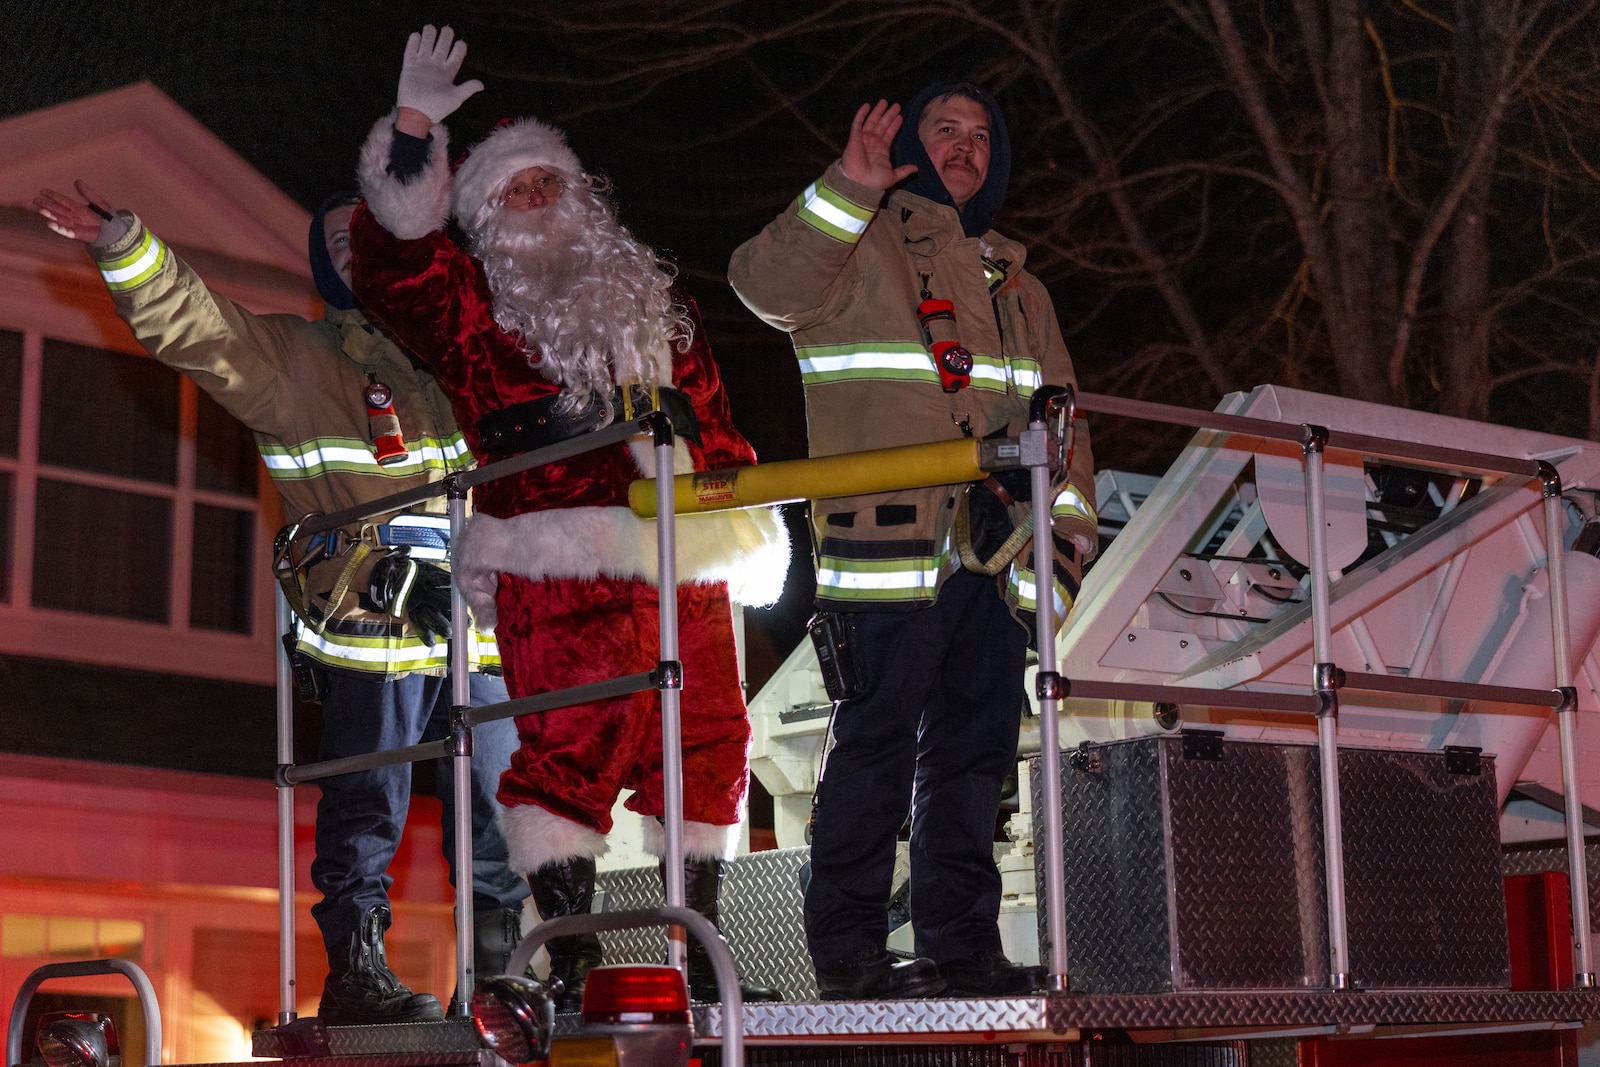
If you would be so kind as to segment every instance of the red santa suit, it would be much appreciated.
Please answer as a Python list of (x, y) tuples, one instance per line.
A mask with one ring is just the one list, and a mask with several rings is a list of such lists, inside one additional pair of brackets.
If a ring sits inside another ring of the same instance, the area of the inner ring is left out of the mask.
[[(628, 485), (656, 468), (650, 441), (604, 448), (475, 487), (474, 516), (454, 552), (455, 577), (480, 626), (494, 626), (511, 696), (527, 696), (655, 668), (659, 654), (655, 523), (635, 517), (627, 506)], [(441, 128), (436, 127), (422, 173), (404, 182), (389, 172), (391, 125), (387, 118), (377, 125), (363, 152), (360, 175), (367, 206), (353, 218), (354, 289), (360, 301), (402, 344), (430, 365), (451, 402), (464, 438), (481, 464), (501, 459), (483, 421), (515, 405), (549, 400), (563, 391), (530, 357), (526, 342), (498, 325), (484, 268), (443, 232), (453, 193), (457, 216), (517, 171), (539, 164), (581, 177), (581, 169), (556, 130), (530, 119), (502, 129), (474, 150), (452, 187)], [(730, 857), (748, 785), (749, 725), (737, 668), (728, 583), (744, 604), (776, 601), (788, 563), (788, 538), (776, 512), (759, 510), (680, 517), (678, 529), (680, 659), (684, 666), (682, 731), (686, 852), (711, 858)], [(533, 872), (550, 861), (602, 854), (613, 805), (623, 789), (633, 790), (626, 807), (646, 817), (663, 814), (659, 697), (648, 690), (630, 697), (517, 718), (521, 745), (498, 790), (514, 869)], [(669, 382), (689, 399), (698, 421), (698, 441), (676, 436), (678, 473), (751, 464), (755, 452), (732, 425), (728, 402), (695, 307), (685, 294), (673, 291), (692, 328), (692, 341), (672, 351)]]

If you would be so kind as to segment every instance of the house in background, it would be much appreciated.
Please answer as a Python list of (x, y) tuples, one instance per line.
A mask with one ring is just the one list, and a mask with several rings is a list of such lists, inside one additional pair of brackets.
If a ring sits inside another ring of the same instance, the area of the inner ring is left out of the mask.
[[(217, 290), (255, 311), (321, 315), (304, 251), (309, 215), (157, 88), (145, 82), (0, 122), (0, 797), (0, 1004), (9, 1005), (27, 972), (50, 960), (118, 954), (146, 969), (160, 997), (166, 1062), (219, 1062), (245, 1058), (250, 1027), (276, 1021), (278, 1002), (275, 788), (272, 536), (284, 519), (248, 432), (190, 382), (143, 354), (114, 314), (99, 274), (79, 244), (51, 233), (29, 206), (41, 186), (67, 191), (79, 177), (115, 205), (134, 210)], [(451, 897), (440, 856), (437, 801), (418, 797), (396, 873), (396, 926), (389, 941), (390, 963), (412, 985), (447, 997), (454, 982)], [(308, 876), (316, 789), (297, 789), (298, 1011), (314, 1014), (325, 970)], [(52, 982), (43, 990), (102, 994), (122, 1025), (124, 1063), (138, 1067), (143, 1043), (125, 981)], [(313, 757), (315, 709), (303, 711), (297, 758)]]

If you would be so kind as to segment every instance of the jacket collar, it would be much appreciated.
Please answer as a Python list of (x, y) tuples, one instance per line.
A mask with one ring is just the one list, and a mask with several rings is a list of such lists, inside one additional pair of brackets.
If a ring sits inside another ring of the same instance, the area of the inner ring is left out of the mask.
[[(897, 219), (909, 253), (929, 257), (940, 255), (953, 241), (974, 239), (965, 238), (958, 214), (953, 206), (942, 204), (902, 189), (891, 193), (884, 211)], [(1009, 271), (1014, 273), (1023, 266), (1026, 256), (1025, 246), (990, 229), (980, 238), (991, 250), (991, 258), (1007, 260)]]

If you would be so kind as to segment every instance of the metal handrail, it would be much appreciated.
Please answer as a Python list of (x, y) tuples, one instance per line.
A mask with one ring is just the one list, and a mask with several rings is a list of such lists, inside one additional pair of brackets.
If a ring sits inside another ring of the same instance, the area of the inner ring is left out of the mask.
[(14, 1001), (6, 1036), (6, 1066), (13, 1067), (23, 1063), (22, 1030), (34, 993), (44, 981), (55, 978), (118, 974), (125, 976), (133, 985), (141, 1008), (145, 1029), (145, 1061), (148, 1067), (157, 1067), (162, 1061), (162, 1030), (156, 995), (148, 976), (136, 962), (122, 959), (100, 959), (46, 964), (34, 969), (24, 980)]
[[(305, 537), (414, 505), (438, 495), (448, 496), (452, 543), (464, 525), (466, 490), (472, 486), (647, 435), (653, 436), (659, 486), (657, 522), (660, 626), (660, 656), (656, 670), (568, 688), (478, 709), (468, 707), (467, 612), (459, 590), (452, 584), (451, 664), (453, 710), (451, 737), (439, 741), (294, 767), (292, 703), (285, 664), (278, 670), (280, 946), (280, 1026), (295, 1020), (293, 787), (296, 783), (364, 769), (445, 756), (455, 760), (455, 895), (458, 1009), (464, 1014), (474, 979), (471, 941), (472, 881), (470, 782), (473, 726), (479, 723), (555, 709), (658, 688), (662, 706), (666, 895), (668, 906), (681, 908), (684, 901), (680, 692), (683, 680), (678, 655), (675, 516), (671, 491), (675, 438), (670, 420), (658, 411), (551, 446), (447, 477), (438, 482), (331, 513), (304, 517), (294, 531)], [(682, 940), (669, 941), (669, 962), (681, 968), (686, 954)], [(281, 629), (287, 629), (287, 605), (280, 594), (278, 614)], [(743, 1057), (738, 1035), (733, 1042)]]
[[(1454, 695), (1556, 708), (1560, 741), (1575, 955), (1574, 984), (1578, 989), (1595, 987), (1577, 760), (1577, 701), (1569, 655), (1560, 477), (1550, 462), (1391, 440), (1325, 428), (1085, 393), (1075, 395), (1076, 409), (1300, 444), (1305, 468), (1314, 658), (1308, 708), (1284, 706), (1282, 710), (1307, 710), (1316, 717), (1322, 789), (1330, 952), (1330, 988), (1350, 989), (1337, 764), (1338, 691), (1342, 686), (1368, 691), (1431, 695)], [(1491, 471), (1541, 482), (1556, 679), (1554, 691), (1342, 673), (1332, 661), (1330, 596), (1322, 469), (1327, 447), (1463, 470)], [(1059, 883), (1061, 805), (1054, 700), (1074, 690), (1081, 696), (1139, 696), (1170, 701), (1180, 694), (1215, 694), (1207, 700), (1218, 706), (1264, 707), (1300, 703), (1286, 694), (1254, 694), (1120, 683), (1069, 683), (1055, 675), (1054, 635), (1044, 625), (1049, 615), (1047, 553), (1036, 543), (1035, 560), (1040, 656), (1038, 668), (1047, 848), (1045, 887), (1053, 988), (1066, 989), (1063, 925), (1057, 914), (1066, 907)], [(1046, 529), (1048, 506), (1037, 498), (1043, 475), (1042, 456), (1029, 463), (1035, 483), (1035, 528)]]

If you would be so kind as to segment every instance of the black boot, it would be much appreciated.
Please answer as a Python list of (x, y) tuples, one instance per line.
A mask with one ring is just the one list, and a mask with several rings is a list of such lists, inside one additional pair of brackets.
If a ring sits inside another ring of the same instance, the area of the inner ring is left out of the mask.
[[(548, 864), (527, 876), (541, 919), (590, 913), (595, 890), (596, 866), (592, 858), (577, 857)], [(602, 962), (602, 948), (597, 934), (590, 933), (553, 938), (545, 943), (550, 959), (550, 977), (559, 980), (564, 987), (556, 1002), (557, 1012), (581, 1012), (583, 990), (588, 971)]]
[(441, 1021), (445, 1015), (435, 996), (415, 993), (397, 979), (387, 965), (383, 934), (391, 924), (391, 911), (381, 904), (363, 914), (359, 928), (344, 944), (342, 960), (334, 951), (317, 1015), (325, 1025), (358, 1025)]
[[(521, 939), (522, 908), (521, 904), (474, 911), (474, 949), (473, 964), (475, 981), (507, 973), (510, 956)], [(454, 1018), (457, 1001), (461, 1000), (459, 988), (452, 998), (449, 1015)]]
[(506, 974), (511, 955), (522, 938), (522, 906), (519, 904), (474, 912), (474, 971), (477, 979)]
[[(720, 890), (728, 865), (726, 860), (686, 858), (684, 864), (685, 906), (703, 916), (720, 930), (719, 906)], [(691, 935), (688, 939), (686, 954), (688, 986), (692, 1000), (715, 1003), (721, 1000), (720, 988), (707, 949), (697, 937)], [(784, 1000), (779, 990), (746, 982), (741, 977), (739, 987), (744, 1002), (774, 1002)], [(665, 881), (664, 863), (660, 868)]]

